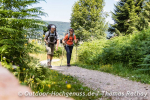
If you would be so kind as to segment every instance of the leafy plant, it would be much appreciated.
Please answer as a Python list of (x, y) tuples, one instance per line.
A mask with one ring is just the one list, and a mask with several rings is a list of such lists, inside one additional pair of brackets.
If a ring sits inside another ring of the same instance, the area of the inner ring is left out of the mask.
[(90, 42), (86, 42), (81, 45), (80, 48), (78, 56), (79, 59), (78, 60), (86, 64), (91, 64), (89, 65), (96, 64), (111, 64), (119, 62), (121, 62), (128, 65), (133, 68), (138, 68), (141, 66), (137, 66), (142, 63), (141, 58), (144, 58), (144, 55), (148, 55), (150, 52), (150, 46), (149, 48), (150, 42), (149, 43), (150, 33), (150, 29), (147, 29), (147, 30), (136, 33), (132, 35), (116, 37), (112, 39), (108, 40), (97, 40)]
[[(2, 57), (6, 57), (6, 62), (14, 64), (19, 66), (19, 70), (22, 72), (23, 72), (24, 67), (26, 69), (28, 69), (32, 67), (27, 65), (31, 60), (32, 59), (29, 55), (29, 53), (35, 51), (35, 53), (38, 49), (39, 48), (35, 48), (33, 44), (28, 42), (28, 39), (31, 37), (39, 34), (39, 30), (42, 29), (43, 25), (47, 24), (39, 19), (41, 15), (46, 15), (46, 13), (42, 12), (40, 7), (34, 8), (29, 8), (30, 5), (37, 3), (42, 0), (35, 0), (19, 1), (18, 3), (18, 0), (11, 0), (11, 2), (8, 0), (0, 0), (0, 42), (0, 52), (1, 58), (0, 58), (2, 61)], [(25, 73), (21, 73), (20, 76), (21, 80), (23, 81), (25, 77)]]
[(54, 53), (54, 57), (58, 57), (62, 56), (62, 47), (58, 47), (58, 48), (57, 52), (55, 49)]

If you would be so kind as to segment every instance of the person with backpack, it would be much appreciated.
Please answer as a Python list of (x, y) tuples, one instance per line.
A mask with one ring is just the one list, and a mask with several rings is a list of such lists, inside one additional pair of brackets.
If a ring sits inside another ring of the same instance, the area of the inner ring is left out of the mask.
[(47, 56), (47, 66), (50, 68), (52, 68), (51, 64), (54, 53), (55, 48), (56, 46), (56, 52), (58, 50), (59, 42), (58, 33), (56, 31), (56, 26), (53, 24), (49, 24), (48, 27), (48, 31), (46, 32), (44, 40), (46, 44)]
[(62, 41), (63, 44), (65, 44), (65, 48), (67, 53), (67, 66), (72, 66), (70, 64), (71, 56), (74, 44), (73, 42), (74, 40), (76, 44), (78, 40), (77, 40), (75, 35), (74, 32), (73, 28), (71, 28), (70, 27), (69, 32), (64, 38)]

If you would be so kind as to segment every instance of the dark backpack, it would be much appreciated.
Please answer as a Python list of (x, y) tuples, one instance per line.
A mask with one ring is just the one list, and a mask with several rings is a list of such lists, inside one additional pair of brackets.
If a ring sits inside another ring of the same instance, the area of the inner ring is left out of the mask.
[[(49, 36), (50, 39), (49, 44), (57, 44), (57, 34), (55, 29), (54, 35), (55, 33), (54, 37), (51, 37), (50, 34), (51, 34), (50, 31), (52, 25), (54, 25), (57, 29), (56, 25), (52, 24), (50, 24), (47, 26), (49, 33), (46, 39), (47, 41)], [(52, 42), (53, 40), (54, 42), (55, 43)]]

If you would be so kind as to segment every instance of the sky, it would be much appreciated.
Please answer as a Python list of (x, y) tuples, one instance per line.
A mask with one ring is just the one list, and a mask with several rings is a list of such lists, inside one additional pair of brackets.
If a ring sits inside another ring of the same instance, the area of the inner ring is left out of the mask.
[[(42, 7), (42, 11), (46, 12), (49, 15), (45, 17), (44, 16), (40, 17), (43, 19), (41, 20), (52, 21), (57, 21), (66, 22), (70, 22), (71, 15), (73, 7), (73, 5), (79, 0), (44, 0), (47, 2), (42, 1), (39, 3), (32, 6), (35, 7)], [(104, 11), (109, 13), (109, 17), (107, 17), (106, 21), (110, 23), (111, 24), (113, 24), (114, 23), (111, 17), (111, 16), (110, 12), (113, 11), (114, 11), (114, 4), (116, 4), (118, 0), (104, 0), (105, 2)]]

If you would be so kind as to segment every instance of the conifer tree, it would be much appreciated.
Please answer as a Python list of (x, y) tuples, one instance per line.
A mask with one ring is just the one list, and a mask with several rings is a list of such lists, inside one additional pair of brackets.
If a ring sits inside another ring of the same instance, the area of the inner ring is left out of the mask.
[(150, 0), (148, 0), (145, 4), (143, 13), (142, 13), (144, 17), (148, 20), (149, 23), (150, 21)]
[(136, 11), (139, 12), (140, 10), (140, 13), (138, 13), (138, 18), (136, 27), (138, 31), (144, 30), (144, 29), (148, 28), (149, 22), (148, 23), (148, 18), (146, 12), (147, 14), (149, 6), (148, 3), (149, 5), (149, 0), (143, 0), (141, 3), (140, 1), (138, 5), (139, 5), (141, 6), (137, 8)]
[(132, 32), (139, 30), (136, 28), (137, 22), (138, 24), (139, 17), (143, 8), (143, 4), (144, 0), (122, 0), (118, 2), (116, 6), (115, 4), (115, 9), (114, 14), (112, 11), (112, 16), (115, 23), (113, 24), (115, 25), (111, 25), (111, 28), (110, 26), (108, 31), (111, 33), (115, 32), (115, 29), (119, 30), (117, 31), (124, 35), (127, 34), (129, 34), (134, 33)]

